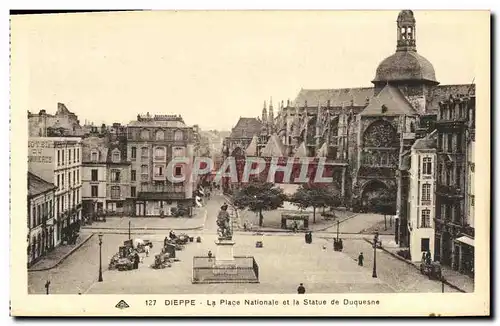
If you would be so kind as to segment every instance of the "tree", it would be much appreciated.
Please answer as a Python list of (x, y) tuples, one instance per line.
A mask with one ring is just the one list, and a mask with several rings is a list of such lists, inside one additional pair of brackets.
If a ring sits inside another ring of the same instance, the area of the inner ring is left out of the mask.
[(388, 191), (383, 191), (380, 195), (371, 199), (370, 202), (376, 212), (380, 214), (384, 215), (385, 230), (387, 230), (387, 226), (386, 217), (388, 215), (396, 215), (396, 199), (393, 194)]
[(338, 195), (338, 191), (334, 187), (326, 185), (318, 184), (304, 184), (291, 196), (290, 201), (297, 205), (300, 209), (305, 209), (309, 207), (313, 207), (313, 223), (316, 223), (315, 218), (316, 208), (337, 206), (341, 203)]
[(248, 208), (250, 211), (259, 213), (259, 226), (263, 227), (263, 216), (262, 211), (274, 210), (281, 207), (286, 199), (286, 196), (281, 188), (277, 188), (273, 183), (263, 182), (254, 182), (246, 184), (241, 188), (237, 190), (233, 198), (233, 204), (240, 209)]

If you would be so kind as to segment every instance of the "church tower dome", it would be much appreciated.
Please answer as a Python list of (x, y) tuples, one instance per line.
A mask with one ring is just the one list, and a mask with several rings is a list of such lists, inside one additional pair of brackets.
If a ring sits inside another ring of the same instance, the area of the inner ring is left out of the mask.
[(416, 21), (412, 10), (404, 10), (399, 13), (397, 20), (397, 45), (395, 53), (382, 61), (376, 69), (376, 75), (372, 83), (376, 85), (384, 85), (390, 83), (419, 83), (433, 85), (439, 84), (436, 79), (433, 65), (425, 58), (417, 53), (416, 44)]

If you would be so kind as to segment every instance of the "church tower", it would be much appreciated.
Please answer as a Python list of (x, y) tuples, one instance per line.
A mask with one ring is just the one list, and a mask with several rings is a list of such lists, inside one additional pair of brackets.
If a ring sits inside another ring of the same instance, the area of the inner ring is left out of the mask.
[(268, 119), (267, 116), (267, 108), (266, 101), (264, 101), (264, 105), (262, 111), (262, 122), (264, 125), (267, 124)]
[(268, 122), (269, 128), (268, 126), (269, 132), (271, 135), (274, 131), (274, 113), (273, 111), (272, 96), (270, 100), (269, 111), (268, 118)]

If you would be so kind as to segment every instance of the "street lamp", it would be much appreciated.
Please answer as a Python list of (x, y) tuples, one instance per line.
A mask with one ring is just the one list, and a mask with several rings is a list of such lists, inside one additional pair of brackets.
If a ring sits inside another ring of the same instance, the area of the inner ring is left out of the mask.
[(98, 235), (99, 239), (99, 271), (98, 282), (102, 282), (103, 281), (102, 272), (102, 240), (103, 234), (100, 234)]
[(131, 237), (131, 221), (129, 217), (128, 226), (128, 238), (130, 241)]
[(372, 276), (373, 278), (377, 278), (376, 261), (376, 251), (378, 240), (379, 242), (378, 238), (379, 236), (377, 231), (374, 236), (373, 244), (374, 252), (374, 258), (373, 269)]

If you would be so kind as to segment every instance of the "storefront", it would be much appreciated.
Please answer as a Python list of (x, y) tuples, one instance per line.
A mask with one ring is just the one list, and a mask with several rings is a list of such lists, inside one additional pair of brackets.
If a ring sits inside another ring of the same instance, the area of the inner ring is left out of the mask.
[(457, 255), (458, 257), (458, 268), (459, 272), (474, 277), (474, 239), (468, 236), (464, 235), (455, 240), (455, 246), (458, 251)]

